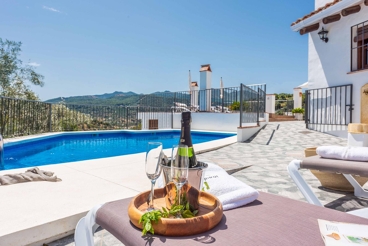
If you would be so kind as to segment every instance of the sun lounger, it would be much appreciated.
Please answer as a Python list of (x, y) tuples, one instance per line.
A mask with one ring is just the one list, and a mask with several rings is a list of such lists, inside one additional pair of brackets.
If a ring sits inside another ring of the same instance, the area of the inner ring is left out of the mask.
[[(331, 159), (322, 158), (318, 156), (312, 156), (306, 158), (302, 160), (295, 160), (291, 161), (287, 168), (290, 176), (293, 180), (301, 192), (309, 203), (314, 204), (319, 206), (323, 206), (299, 172), (300, 169), (304, 169), (317, 170), (326, 172), (339, 173), (343, 174), (344, 176), (354, 188), (354, 195), (358, 197), (368, 198), (368, 191), (364, 190), (362, 186), (351, 176), (356, 175), (368, 177), (368, 162), (350, 161), (343, 160)], [(363, 217), (368, 218), (368, 208), (347, 212), (355, 215)]]
[(303, 202), (271, 194), (260, 192), (258, 199), (248, 205), (232, 210), (224, 211), (224, 215), (220, 223), (208, 232), (196, 235), (184, 237), (168, 237), (157, 235), (150, 235), (142, 238), (140, 229), (135, 228), (130, 222), (127, 213), (128, 206), (132, 198), (129, 198), (108, 203), (102, 206), (98, 206), (93, 209), (83, 218), (78, 223), (75, 234), (75, 240), (76, 246), (93, 246), (93, 233), (99, 224), (127, 246), (132, 245), (201, 245), (205, 244), (216, 245), (306, 245), (324, 245), (319, 229), (317, 219), (321, 219), (328, 220), (368, 225), (368, 219), (363, 218), (346, 213), (313, 205)]

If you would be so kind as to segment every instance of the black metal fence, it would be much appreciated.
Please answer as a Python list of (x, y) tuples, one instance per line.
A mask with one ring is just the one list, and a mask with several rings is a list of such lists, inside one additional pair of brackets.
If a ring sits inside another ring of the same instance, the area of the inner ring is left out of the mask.
[(353, 104), (352, 105), (353, 91), (353, 85), (351, 84), (346, 85), (323, 88), (308, 90), (306, 91), (305, 116), (305, 122), (308, 129), (310, 125), (347, 125), (352, 122)]
[(292, 111), (294, 107), (294, 100), (275, 100), (275, 110), (277, 115), (291, 115)]
[[(157, 107), (161, 108), (165, 107), (172, 108), (175, 112), (188, 111), (201, 111), (224, 112), (231, 110), (231, 105), (235, 102), (239, 102), (240, 94), (240, 87), (230, 87), (228, 88), (215, 88), (204, 90), (198, 90), (175, 92), (160, 92), (142, 96), (136, 104), (140, 106)], [(208, 103), (208, 108), (200, 108), (199, 105), (202, 100), (206, 100)]]
[(266, 85), (257, 85), (249, 86), (241, 84), (240, 89), (240, 99), (239, 103), (240, 113), (240, 128), (243, 124), (252, 123), (256, 123), (259, 125), (260, 118), (264, 118), (265, 109), (266, 101), (266, 92), (262, 88), (266, 89)]
[(142, 129), (142, 124), (146, 124), (153, 114), (160, 112), (160, 118), (168, 119), (162, 124), (161, 128), (171, 128), (171, 118), (172, 110), (169, 108), (164, 108), (137, 106), (100, 106), (84, 105), (62, 104), (53, 104), (36, 101), (30, 101), (10, 98), (0, 97), (0, 132), (5, 138), (35, 134), (39, 133), (65, 131), (107, 130), (128, 129), (133, 129), (137, 130)]
[(51, 104), (36, 101), (32, 101), (9, 98), (4, 97), (0, 97), (0, 133), (5, 137), (10, 137), (22, 135), (27, 135), (51, 131), (52, 128), (50, 120), (51, 112)]
[[(79, 105), (62, 103), (54, 104), (36, 101), (31, 101), (2, 97), (0, 97), (0, 132), (5, 138), (28, 135), (47, 132), (70, 131), (103, 130), (132, 129), (148, 129), (149, 119), (159, 119), (159, 128), (173, 128), (173, 113), (185, 111), (210, 111), (212, 112), (237, 113), (241, 112), (240, 117), (242, 123), (258, 123), (260, 117), (262, 118), (265, 111), (266, 85), (254, 85), (246, 86), (241, 84), (240, 87), (223, 88), (204, 90), (194, 90), (190, 92), (171, 92), (155, 93), (147, 95), (142, 95), (138, 102), (133, 106), (111, 106)], [(199, 105), (204, 94), (207, 103), (205, 110), (201, 110)]]

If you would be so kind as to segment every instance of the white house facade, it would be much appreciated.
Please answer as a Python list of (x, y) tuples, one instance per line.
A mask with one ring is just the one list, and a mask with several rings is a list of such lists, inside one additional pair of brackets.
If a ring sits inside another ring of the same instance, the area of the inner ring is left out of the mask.
[[(298, 31), (301, 35), (309, 34), (308, 51), (308, 76), (309, 102), (308, 106), (309, 115), (306, 115), (306, 122), (310, 129), (314, 129), (342, 136), (346, 131), (348, 123), (368, 123), (368, 98), (368, 75), (368, 0), (336, 0), (332, 2), (329, 0), (315, 0), (315, 11), (292, 23), (291, 30)], [(323, 35), (322, 29), (327, 32)]]

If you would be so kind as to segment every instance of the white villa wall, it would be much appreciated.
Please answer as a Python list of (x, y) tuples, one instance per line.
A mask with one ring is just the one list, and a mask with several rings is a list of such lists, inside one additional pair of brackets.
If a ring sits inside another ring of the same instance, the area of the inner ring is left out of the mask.
[[(192, 118), (191, 129), (196, 130), (224, 131), (235, 132), (237, 131), (237, 127), (239, 126), (239, 122), (240, 118), (239, 113), (197, 113), (191, 113)], [(175, 113), (173, 119), (173, 123), (174, 129), (180, 129), (181, 125), (181, 113)]]
[[(352, 120), (355, 124), (360, 122), (360, 90), (362, 86), (368, 82), (368, 70), (348, 74), (350, 71), (351, 60), (350, 56), (351, 50), (351, 26), (355, 25), (368, 20), (368, 7), (363, 4), (360, 12), (346, 17), (341, 17), (340, 21), (320, 26), (329, 31), (328, 36), (329, 40), (327, 44), (321, 40), (318, 35), (318, 30), (309, 34), (309, 62), (308, 73), (309, 89), (321, 88), (340, 85), (353, 84), (353, 100), (354, 108)], [(316, 0), (316, 6), (330, 1)], [(331, 127), (327, 130), (335, 131)]]
[[(239, 128), (239, 123), (240, 117), (239, 113), (203, 113), (197, 112), (191, 114), (192, 118), (191, 129), (194, 130), (220, 131), (231, 132), (237, 132), (237, 138), (239, 142), (245, 141), (258, 131), (258, 130), (269, 122), (269, 114), (265, 112), (264, 118), (260, 118), (260, 126), (257, 126), (256, 123), (243, 123), (241, 128)], [(138, 116), (139, 119), (142, 119), (142, 130), (148, 130), (149, 126), (148, 123), (148, 119), (158, 119), (158, 129), (171, 129), (171, 116), (173, 119), (173, 129), (181, 129), (181, 113), (174, 113), (172, 116), (171, 113), (144, 113), (140, 112)]]
[(166, 129), (171, 128), (171, 119), (172, 115), (171, 113), (153, 112), (148, 112), (150, 113), (144, 112), (139, 112), (138, 115), (138, 119), (142, 120), (141, 121), (142, 130), (148, 130), (149, 128), (149, 119), (158, 119), (158, 129)]

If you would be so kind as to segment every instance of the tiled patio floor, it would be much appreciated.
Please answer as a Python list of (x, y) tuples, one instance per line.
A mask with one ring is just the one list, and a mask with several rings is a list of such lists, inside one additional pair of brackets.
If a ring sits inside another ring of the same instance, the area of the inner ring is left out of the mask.
[[(286, 168), (288, 164), (291, 160), (303, 157), (304, 153), (304, 148), (308, 147), (326, 145), (336, 145), (347, 146), (347, 140), (326, 134), (313, 131), (306, 130), (303, 122), (273, 122), (269, 124), (252, 139), (244, 143), (238, 143), (213, 151), (198, 155), (199, 160), (215, 163), (221, 166), (225, 169), (234, 169), (246, 166), (251, 166), (232, 175), (259, 190), (288, 197), (293, 199), (305, 201), (302, 195), (288, 175)], [(321, 187), (319, 181), (308, 171), (304, 171), (303, 176), (311, 186), (323, 204), (327, 207), (343, 211), (347, 211), (368, 206), (368, 199), (361, 199), (354, 197), (352, 193), (337, 192), (324, 189)], [(105, 230), (100, 230), (95, 237), (95, 245), (123, 245)], [(49, 244), (50, 246), (73, 245), (73, 235)]]

